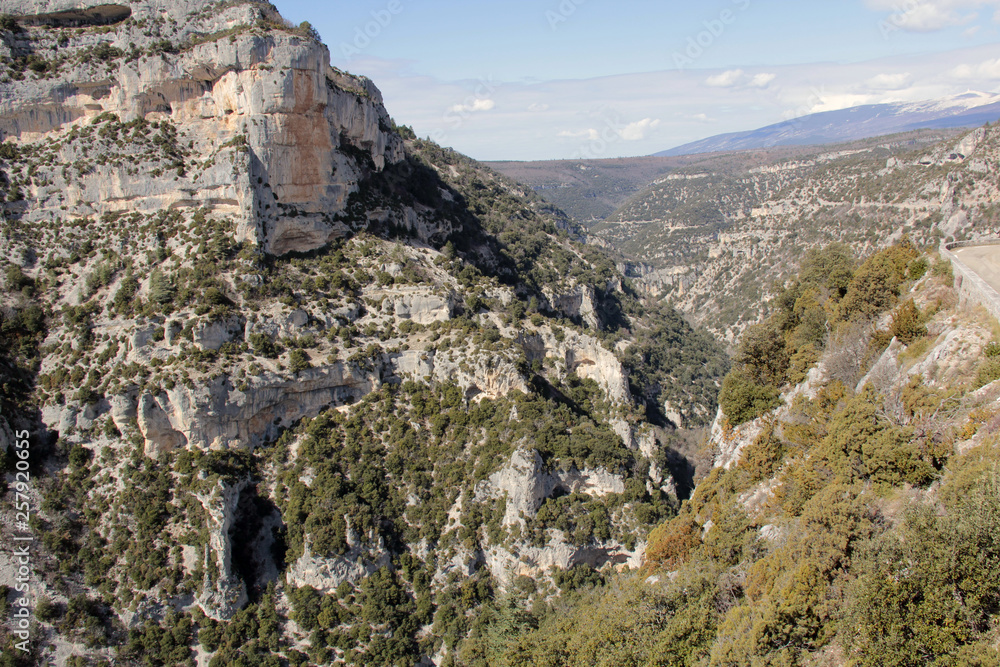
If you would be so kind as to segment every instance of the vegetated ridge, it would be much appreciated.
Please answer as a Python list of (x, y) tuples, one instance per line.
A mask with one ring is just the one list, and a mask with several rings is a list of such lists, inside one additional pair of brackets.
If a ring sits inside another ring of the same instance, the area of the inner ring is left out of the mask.
[[(667, 157), (647, 157), (580, 160), (519, 161), (487, 162), (491, 168), (533, 188), (540, 196), (556, 205), (582, 225), (589, 226), (606, 219), (631, 198), (646, 189), (653, 182), (673, 174), (682, 179), (686, 174), (706, 171), (733, 174), (827, 151), (814, 146), (784, 146), (757, 150), (735, 151)], [(958, 131), (938, 130), (906, 133), (911, 138), (945, 137)], [(870, 141), (859, 141), (844, 146), (845, 150), (872, 145)]]

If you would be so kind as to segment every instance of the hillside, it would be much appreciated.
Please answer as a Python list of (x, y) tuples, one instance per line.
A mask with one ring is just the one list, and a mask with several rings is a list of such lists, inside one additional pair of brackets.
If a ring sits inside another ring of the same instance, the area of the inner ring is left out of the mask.
[[(0, 0), (0, 466), (0, 534), (11, 548), (0, 552), (0, 665), (256, 666), (399, 665), (928, 666), (997, 665), (1000, 619), (999, 488), (1000, 323), (972, 302), (962, 267), (938, 241), (996, 234), (1000, 130), (989, 126), (960, 136), (923, 131), (823, 150), (803, 148), (594, 165), (602, 206), (654, 178), (602, 222), (586, 227), (528, 186), (394, 123), (373, 81), (328, 67), (329, 53), (309, 24), (291, 25), (270, 4), (249, 0), (112, 3)], [(585, 190), (585, 164), (543, 165), (536, 177)]]
[[(707, 172), (731, 175), (744, 174), (753, 169), (770, 167), (791, 160), (807, 160), (832, 150), (856, 150), (884, 143), (885, 139), (865, 139), (843, 144), (833, 149), (814, 145), (776, 147), (661, 157), (539, 161), (523, 162), (511, 161), (486, 163), (491, 168), (517, 181), (528, 185), (540, 196), (560, 208), (582, 225), (589, 227), (610, 217), (631, 199), (639, 195), (654, 184), (672, 176), (680, 179), (687, 175)], [(891, 140), (899, 143), (907, 141), (927, 142), (961, 134), (960, 130), (939, 129), (901, 133)]]
[(724, 404), (711, 433), (716, 466), (675, 517), (652, 532), (641, 572), (603, 582), (581, 578), (570, 600), (533, 614), (516, 616), (503, 604), (470, 656), (486, 656), (485, 664), (776, 666), (995, 665), (998, 659), (1000, 490), (997, 485), (1000, 327), (984, 310), (961, 301), (952, 284), (951, 265), (902, 243), (859, 262), (839, 244), (807, 255), (772, 318), (745, 333), (720, 398)]
[(329, 54), (308, 25), (291, 26), (268, 3), (195, 1), (89, 5), (0, 1), (0, 183), (3, 272), (0, 442), (5, 453), (7, 508), (1, 530), (8, 543), (33, 539), (27, 583), (10, 554), (0, 555), (0, 579), (9, 613), (30, 615), (26, 638), (7, 626), (2, 664), (284, 665), (449, 663), (505, 593), (524, 590), (528, 604), (545, 605), (578, 573), (640, 566), (649, 529), (672, 515), (709, 463), (696, 444), (715, 414), (718, 386), (729, 364), (718, 343), (669, 308), (642, 302), (602, 250), (579, 243), (580, 232), (564, 213), (512, 180), (394, 125), (373, 82), (328, 67)]
[(747, 304), (761, 304), (772, 294), (771, 284), (791, 276), (805, 249), (833, 242), (846, 242), (859, 253), (871, 252), (907, 234), (916, 244), (935, 247), (941, 239), (960, 239), (996, 235), (998, 222), (995, 210), (1000, 134), (992, 127), (939, 141), (934, 133), (881, 138), (860, 146), (840, 148), (734, 173), (689, 170), (685, 179), (660, 180), (622, 206), (605, 222), (589, 230), (597, 242), (619, 251), (637, 287), (658, 296), (726, 340), (734, 341), (744, 327), (760, 318), (761, 310)]

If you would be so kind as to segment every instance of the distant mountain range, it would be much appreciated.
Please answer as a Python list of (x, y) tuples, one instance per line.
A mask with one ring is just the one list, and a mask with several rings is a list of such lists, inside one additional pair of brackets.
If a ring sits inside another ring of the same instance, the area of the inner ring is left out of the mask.
[(724, 151), (733, 151), (797, 145), (810, 145), (842, 142), (926, 128), (952, 128), (975, 127), (1000, 119), (1000, 95), (971, 91), (963, 94), (941, 99), (912, 103), (895, 103), (864, 105), (840, 110), (810, 114), (755, 130), (718, 135), (656, 153), (656, 158)]

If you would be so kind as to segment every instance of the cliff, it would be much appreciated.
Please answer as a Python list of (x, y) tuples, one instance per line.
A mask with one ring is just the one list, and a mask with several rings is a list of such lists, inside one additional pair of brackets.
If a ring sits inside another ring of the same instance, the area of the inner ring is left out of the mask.
[[(631, 376), (648, 372), (652, 351), (683, 350), (694, 332), (682, 319), (641, 303), (605, 255), (583, 245), (568, 218), (514, 182), (394, 125), (371, 81), (329, 68), (327, 51), (307, 26), (292, 27), (267, 3), (247, 2), (36, 3), (0, 2), (0, 178), (3, 272), (0, 370), (17, 390), (3, 393), (0, 434), (9, 452), (14, 429), (30, 428), (36, 467), (30, 491), (40, 547), (32, 591), (43, 603), (33, 660), (69, 652), (139, 661), (139, 646), (166, 630), (173, 639), (157, 648), (160, 663), (234, 664), (251, 650), (293, 662), (450, 660), (472, 631), (464, 621), (531, 580), (539, 605), (556, 598), (564, 572), (609, 572), (639, 565), (647, 529), (677, 507), (676, 425), (645, 414), (666, 389), (655, 382), (634, 393)], [(660, 371), (713, 387), (725, 365), (721, 348), (698, 337), (697, 355), (676, 354)], [(715, 412), (711, 394), (682, 392), (686, 419)], [(270, 629), (251, 640), (244, 619), (251, 616)], [(625, 354), (642, 339), (646, 356)]]
[[(0, 137), (27, 143), (44, 137), (48, 143), (46, 155), (23, 183), (22, 194), (34, 200), (25, 221), (42, 223), (67, 217), (199, 209), (233, 220), (235, 236), (274, 254), (315, 249), (348, 231), (347, 204), (364, 176), (403, 159), (402, 140), (393, 132), (378, 89), (368, 80), (332, 70), (327, 49), (308, 32), (294, 29), (267, 3), (152, 2), (121, 6), (120, 14), (108, 14), (112, 5), (85, 6), (50, 4), (39, 14), (34, 3), (4, 3), (0, 11), (31, 27), (5, 34), (0, 53), (8, 64), (0, 89)], [(150, 140), (139, 152), (120, 150), (125, 137)], [(50, 18), (80, 11), (79, 18)], [(73, 168), (46, 169), (57, 162)], [(90, 30), (70, 29), (70, 25), (90, 26)]]

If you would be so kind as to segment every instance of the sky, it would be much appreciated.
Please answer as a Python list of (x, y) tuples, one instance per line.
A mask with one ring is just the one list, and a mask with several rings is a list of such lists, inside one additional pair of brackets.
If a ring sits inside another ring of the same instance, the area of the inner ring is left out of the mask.
[(332, 66), (371, 78), (382, 92), (387, 110), (397, 123), (411, 126), (415, 132), (480, 160), (520, 160), (600, 158), (646, 155), (720, 133), (750, 130), (806, 114), (864, 104), (935, 99), (975, 91), (1000, 94), (1000, 0), (626, 0), (357, 0), (319, 3), (302, 0), (274, 0), (282, 15), (295, 23), (309, 21), (329, 47)]

